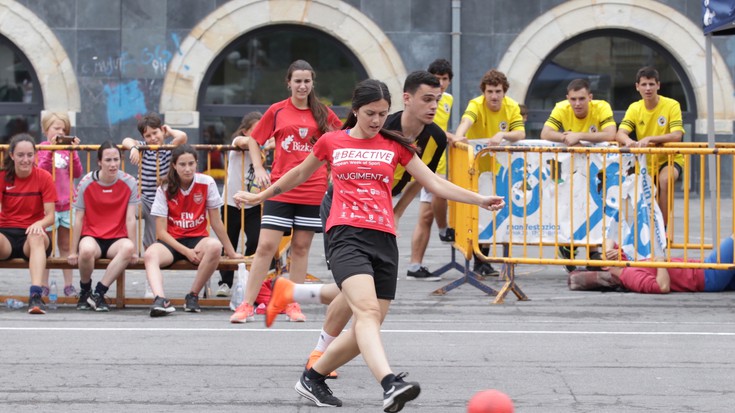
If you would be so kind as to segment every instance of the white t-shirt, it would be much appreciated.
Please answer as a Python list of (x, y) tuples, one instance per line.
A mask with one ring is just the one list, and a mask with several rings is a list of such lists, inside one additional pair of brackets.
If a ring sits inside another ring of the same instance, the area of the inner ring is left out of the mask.
[[(227, 205), (235, 207), (237, 206), (234, 200), (234, 196), (238, 191), (247, 191), (247, 181), (250, 169), (252, 165), (250, 155), (248, 151), (230, 150), (228, 154), (227, 182), (223, 190), (222, 197), (226, 199)], [(252, 208), (255, 205), (247, 205), (246, 209)], [(237, 137), (232, 141), (233, 146)]]

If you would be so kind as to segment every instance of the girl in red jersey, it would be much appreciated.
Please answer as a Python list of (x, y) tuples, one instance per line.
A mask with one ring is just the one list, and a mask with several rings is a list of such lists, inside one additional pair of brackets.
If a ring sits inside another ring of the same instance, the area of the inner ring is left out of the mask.
[(45, 306), (42, 299), (42, 280), (46, 265), (46, 258), (50, 244), (45, 228), (54, 223), (54, 212), (57, 195), (52, 177), (48, 172), (35, 166), (35, 143), (31, 135), (21, 134), (12, 138), (0, 174), (0, 248), (0, 260), (23, 258), (28, 260), (31, 278), (31, 282), (28, 312), (32, 314), (45, 314)]
[[(297, 60), (290, 65), (286, 79), (291, 94), (290, 98), (272, 105), (266, 112), (252, 132), (252, 138), (248, 143), (250, 157), (254, 167), (256, 183), (265, 189), (271, 181), (276, 182), (287, 172), (298, 165), (311, 154), (313, 145), (322, 134), (330, 130), (339, 129), (341, 123), (336, 115), (317, 99), (314, 89), (315, 72), (309, 64), (302, 60)], [(327, 188), (327, 168), (323, 166), (293, 191), (276, 197), (264, 203), (258, 245), (250, 271), (243, 302), (229, 320), (234, 323), (243, 323), (253, 320), (254, 312), (253, 306), (261, 286), (266, 277), (271, 261), (276, 253), (284, 233), (292, 232), (289, 272), (291, 281), (303, 283), (305, 279), (310, 246), (315, 232), (323, 232), (319, 212), (319, 206)], [(264, 170), (259, 148), (271, 137), (275, 138), (276, 148), (270, 180)], [(305, 317), (301, 311), (298, 303), (293, 303), (284, 310), (291, 321), (305, 321)]]
[[(137, 262), (136, 233), (136, 212), (140, 199), (137, 188), (137, 180), (120, 169), (122, 155), (120, 149), (109, 140), (100, 145), (97, 153), (99, 169), (89, 173), (80, 181), (74, 206), (75, 214), (71, 252), (68, 257), (68, 263), (79, 267), (81, 289), (77, 305), (78, 310), (94, 309), (99, 312), (109, 311), (109, 306), (105, 300), (105, 296), (110, 286), (124, 271), (128, 264)], [(92, 274), (95, 262), (99, 258), (111, 258), (102, 278), (97, 284), (92, 293)]]
[[(459, 187), (433, 173), (416, 154), (415, 148), (399, 134), (382, 129), (390, 108), (390, 95), (386, 84), (376, 80), (366, 80), (359, 83), (353, 93), (352, 110), (345, 124), (345, 130), (327, 133), (315, 144), (313, 154), (260, 194), (241, 192), (234, 197), (243, 204), (253, 204), (290, 190), (306, 180), (326, 163), (330, 163), (334, 192), (331, 211), (327, 221), (328, 259), (336, 282), (354, 315), (352, 328), (339, 335), (314, 365), (303, 373), (295, 387), (298, 393), (320, 406), (341, 406), (343, 402), (334, 396), (325, 381), (326, 375), (361, 354), (376, 379), (383, 387), (383, 408), (387, 413), (400, 411), (405, 403), (418, 397), (420, 390), (418, 382), (404, 382), (405, 373), (394, 374), (388, 362), (381, 339), (380, 328), (396, 292), (398, 259), (391, 191), (395, 168), (400, 164), (426, 189), (443, 198), (477, 205), (490, 210), (498, 210), (504, 207), (503, 198), (495, 196), (483, 196)], [(319, 301), (323, 285), (299, 285), (277, 277), (267, 314), (267, 326), (273, 321), (273, 308), (282, 308), (292, 301), (310, 302)]]
[[(191, 145), (183, 144), (172, 151), (171, 167), (168, 172), (166, 182), (158, 188), (151, 211), (152, 215), (156, 216), (156, 232), (158, 240), (145, 251), (144, 260), (148, 280), (155, 297), (150, 313), (151, 317), (164, 316), (176, 310), (164, 296), (161, 267), (169, 266), (175, 261), (185, 259), (198, 266), (197, 272), (190, 291), (185, 297), (184, 310), (188, 312), (201, 312), (198, 302), (198, 293), (216, 269), (219, 263), (223, 246), (227, 256), (234, 259), (245, 258), (236, 252), (228, 238), (220, 214), (220, 209), (224, 203), (213, 178), (196, 172), (198, 155)], [(218, 238), (209, 237), (206, 217)]]

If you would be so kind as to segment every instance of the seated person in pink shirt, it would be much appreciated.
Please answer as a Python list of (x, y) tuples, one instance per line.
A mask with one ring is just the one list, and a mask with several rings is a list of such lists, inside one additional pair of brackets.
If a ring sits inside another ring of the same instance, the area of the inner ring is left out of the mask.
[[(617, 284), (630, 291), (651, 294), (665, 294), (671, 292), (718, 292), (735, 290), (735, 269), (720, 270), (685, 268), (653, 268), (631, 267), (603, 267), (603, 271), (578, 273), (570, 279), (570, 289), (588, 289), (593, 283), (598, 283), (598, 287), (608, 287)], [(723, 240), (719, 245), (720, 263), (733, 263), (734, 244), (733, 235)], [(605, 253), (607, 260), (618, 260), (618, 249), (614, 242), (608, 240)], [(704, 263), (717, 263), (717, 251), (713, 251), (705, 258)], [(700, 260), (671, 257), (671, 262), (701, 262)], [(587, 282), (586, 288), (577, 288), (573, 287), (584, 283), (585, 278)], [(665, 262), (665, 258), (657, 257), (652, 260)], [(626, 255), (622, 252), (622, 260), (629, 260)]]

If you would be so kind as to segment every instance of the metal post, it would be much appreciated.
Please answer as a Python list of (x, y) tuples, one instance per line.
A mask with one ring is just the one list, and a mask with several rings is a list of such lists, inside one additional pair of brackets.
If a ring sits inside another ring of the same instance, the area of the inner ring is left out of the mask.
[[(708, 33), (705, 37), (706, 43), (706, 87), (707, 109), (707, 130), (708, 148), (715, 149), (714, 105), (713, 90), (712, 39), (712, 34)], [(718, 225), (716, 187), (717, 184), (716, 179), (717, 175), (715, 154), (708, 158), (709, 197), (710, 201), (712, 233), (712, 244), (715, 249), (720, 241), (716, 238), (718, 231)]]

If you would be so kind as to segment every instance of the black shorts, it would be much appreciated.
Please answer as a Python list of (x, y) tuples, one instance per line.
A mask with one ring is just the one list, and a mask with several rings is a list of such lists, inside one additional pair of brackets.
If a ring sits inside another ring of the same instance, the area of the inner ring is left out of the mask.
[[(683, 172), (682, 166), (677, 163), (673, 162), (667, 162), (669, 161), (662, 163), (659, 167), (658, 174), (660, 175), (663, 168), (673, 164), (674, 168), (677, 170), (679, 179), (682, 176)], [(658, 178), (658, 177), (659, 176), (655, 177)]]
[(318, 233), (323, 231), (319, 213), (320, 205), (307, 205), (295, 204), (269, 200), (264, 202), (263, 209), (263, 214), (261, 220), (261, 229), (271, 229), (281, 231), (288, 233), (291, 229), (298, 230), (312, 231)]
[(344, 281), (351, 276), (359, 274), (373, 275), (377, 298), (391, 300), (395, 299), (398, 265), (398, 250), (395, 235), (377, 230), (340, 225), (331, 228), (327, 234), (328, 239), (328, 250), (327, 258), (330, 262), (333, 276), (340, 290)]
[[(191, 249), (195, 248), (198, 243), (206, 237), (185, 237), (177, 239), (176, 240), (186, 247)], [(160, 240), (156, 241), (161, 244), (167, 248), (171, 252), (173, 256), (173, 260), (172, 264), (177, 261), (189, 259), (166, 243)]]
[(117, 241), (125, 238), (102, 239), (87, 235), (82, 238), (89, 237), (95, 240), (100, 248), (101, 252), (100, 258), (107, 258), (107, 254), (111, 246)]
[[(320, 207), (320, 217), (323, 227), (326, 228), (326, 223), (330, 213), (332, 205), (332, 201), (333, 189), (332, 185), (330, 184), (325, 194)], [(327, 256), (328, 248), (328, 236), (323, 236), (324, 249), (325, 257)], [(327, 269), (330, 271), (331, 267), (328, 259), (327, 258)]]
[[(10, 256), (6, 259), (22, 258), (28, 261), (29, 257), (25, 256), (23, 249), (25, 243), (27, 239), (26, 229), (22, 228), (0, 228), (0, 234), (3, 234), (8, 240), (11, 246), (11, 251)], [(50, 241), (46, 251), (46, 256), (49, 257), (52, 251), (52, 246)]]

